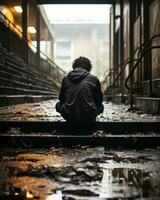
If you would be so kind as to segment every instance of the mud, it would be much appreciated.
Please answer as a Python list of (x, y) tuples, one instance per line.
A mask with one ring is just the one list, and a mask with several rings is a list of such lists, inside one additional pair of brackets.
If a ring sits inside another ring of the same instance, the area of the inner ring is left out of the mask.
[(0, 199), (30, 199), (53, 200), (84, 200), (121, 199), (141, 199), (160, 200), (160, 149), (146, 149), (142, 151), (133, 150), (133, 151), (126, 150), (118, 151), (109, 151), (102, 147), (93, 148), (82, 146), (78, 146), (70, 149), (62, 148), (52, 148), (48, 150), (34, 150), (12, 149), (1, 149), (0, 158)]

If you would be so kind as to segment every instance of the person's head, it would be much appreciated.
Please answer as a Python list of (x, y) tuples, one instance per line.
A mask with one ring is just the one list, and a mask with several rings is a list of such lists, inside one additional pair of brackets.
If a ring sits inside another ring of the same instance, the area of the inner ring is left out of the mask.
[(80, 68), (80, 67), (86, 69), (87, 71), (91, 71), (92, 67), (92, 65), (89, 59), (85, 57), (80, 57), (76, 59), (75, 59), (72, 66), (73, 69)]

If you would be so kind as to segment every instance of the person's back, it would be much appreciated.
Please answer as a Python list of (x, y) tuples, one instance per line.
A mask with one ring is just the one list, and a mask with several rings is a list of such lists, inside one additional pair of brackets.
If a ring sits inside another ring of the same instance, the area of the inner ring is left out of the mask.
[(70, 72), (63, 80), (59, 97), (60, 102), (58, 102), (56, 106), (56, 110), (61, 113), (64, 118), (68, 121), (75, 123), (89, 123), (94, 121), (97, 115), (99, 115), (102, 111), (103, 113), (103, 106), (102, 102), (103, 100), (103, 96), (101, 90), (101, 86), (99, 80), (94, 76), (89, 73), (92, 67), (90, 62), (87, 58), (83, 57), (79, 57), (81, 58), (76, 59), (73, 64), (73, 71)]

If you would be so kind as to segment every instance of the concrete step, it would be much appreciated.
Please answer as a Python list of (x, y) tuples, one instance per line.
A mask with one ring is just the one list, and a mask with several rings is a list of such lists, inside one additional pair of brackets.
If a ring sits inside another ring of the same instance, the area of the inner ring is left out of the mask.
[(19, 76), (24, 78), (24, 80), (27, 79), (29, 79), (33, 81), (42, 83), (46, 85), (48, 85), (48, 87), (53, 87), (54, 84), (49, 81), (45, 80), (44, 77), (42, 79), (41, 77), (34, 73), (29, 73), (27, 72), (32, 70), (30, 69), (29, 68), (24, 70), (20, 69), (15, 66), (9, 65), (0, 64), (0, 69), (9, 73), (12, 73), (14, 75)]
[(37, 80), (33, 78), (29, 77), (27, 77), (23, 74), (20, 76), (10, 72), (6, 71), (0, 67), (1, 78), (2, 77), (3, 77), (7, 79), (11, 79), (11, 80), (20, 82), (28, 84), (38, 85), (43, 87), (47, 87), (53, 89), (54, 87), (54, 85), (51, 86), (46, 83), (45, 82), (41, 80)]
[(140, 135), (143, 135), (144, 133), (153, 132), (151, 133), (156, 132), (160, 133), (160, 122), (142, 122), (144, 121), (138, 122), (95, 122), (91, 124), (83, 125), (85, 124), (70, 124), (64, 121), (63, 122), (47, 121), (0, 121), (0, 131), (1, 133), (9, 131), (11, 127), (13, 128), (17, 128), (23, 133), (35, 132), (36, 133), (54, 133), (55, 130), (58, 131), (62, 132), (68, 134), (66, 133), (72, 134), (70, 133), (77, 134), (75, 133), (85, 134), (87, 130), (87, 132), (98, 131), (96, 130), (101, 131), (101, 130), (106, 132), (109, 134), (127, 134), (129, 138), (132, 134), (136, 133), (140, 133)]
[(19, 63), (21, 67), (22, 68), (26, 68), (27, 65), (24, 63), (24, 61), (13, 52), (8, 51), (7, 49), (2, 46), (0, 48), (0, 53), (3, 57), (8, 59), (9, 60), (14, 61), (12, 62)]
[(105, 94), (104, 96), (104, 100), (107, 102), (111, 101), (117, 104), (119, 104), (123, 103), (128, 104), (129, 100), (129, 99), (128, 95), (124, 94), (122, 98), (122, 95), (120, 94), (116, 94), (114, 95), (110, 94), (112, 95), (107, 94), (109, 95)]
[(21, 76), (26, 75), (20, 71), (15, 69), (15, 68), (8, 66), (4, 64), (0, 64), (0, 69), (2, 69), (7, 72), (9, 72), (13, 74)]
[(144, 113), (153, 114), (160, 114), (160, 98), (148, 97), (135, 97), (134, 99), (136, 107), (140, 110), (144, 112)]
[(43, 67), (41, 66), (29, 66), (26, 64), (25, 64), (23, 60), (18, 57), (15, 53), (9, 51), (2, 47), (0, 47), (0, 63), (5, 65), (5, 66), (9, 67), (13, 70), (14, 68), (14, 73), (16, 73), (16, 75), (21, 75), (18, 73), (23, 73), (28, 79), (27, 75), (28, 76), (32, 79), (32, 78), (36, 79), (37, 82), (40, 82), (50, 85), (50, 87), (54, 87), (53, 86), (57, 89), (59, 88), (59, 84), (57, 82), (53, 77), (55, 77), (54, 68), (53, 71), (51, 66), (47, 66), (46, 67), (45, 62)]
[[(160, 78), (156, 78), (158, 79), (153, 79), (152, 82), (152, 91), (153, 95), (160, 98)], [(148, 80), (146, 81), (142, 81), (141, 85), (142, 89), (141, 89), (144, 97), (145, 95), (146, 97), (150, 95), (150, 81)]]
[(160, 141), (160, 135), (133, 135), (128, 137), (128, 135), (111, 135), (99, 137), (95, 137), (91, 135), (82, 136), (82, 135), (50, 135), (33, 135), (33, 132), (31, 136), (31, 134), (23, 135), (10, 135), (8, 134), (0, 135), (0, 147), (3, 148), (5, 147), (10, 148), (8, 147), (17, 148), (39, 148), (44, 149), (42, 148), (61, 147), (73, 147), (77, 145), (88, 146), (88, 145), (92, 147), (99, 146), (103, 146), (108, 149), (137, 149), (154, 148), (159, 147)]
[[(5, 64), (9, 65), (7, 66), (11, 66), (13, 67), (14, 65), (14, 68), (22, 72), (26, 71), (27, 74), (32, 75), (37, 75), (37, 76), (42, 78), (46, 78), (46, 76), (42, 73), (38, 71), (35, 67), (32, 67), (29, 71), (28, 68), (29, 68), (24, 62), (21, 58), (17, 57), (17, 55), (15, 53), (7, 51), (7, 50), (3, 48), (3, 49), (2, 51), (0, 47), (0, 52), (2, 57), (3, 56), (5, 60)], [(50, 83), (50, 80), (46, 80), (49, 81)]]
[(13, 80), (9, 79), (8, 79), (1, 77), (0, 81), (0, 85), (3, 86), (15, 87), (15, 88), (17, 87), (25, 89), (34, 90), (49, 91), (54, 93), (58, 93), (57, 92), (53, 87), (52, 89), (47, 87), (35, 85), (30, 84), (26, 84), (26, 83)]
[[(45, 121), (37, 122), (29, 121), (25, 122), (5, 121), (0, 121), (0, 147), (8, 147), (39, 148), (62, 147), (71, 147), (76, 145), (103, 146), (108, 149), (113, 148), (120, 149), (125, 148), (130, 149), (135, 148), (133, 149), (155, 148), (160, 145), (160, 131), (159, 133), (160, 122), (95, 122), (94, 124), (86, 125), (72, 125), (66, 122), (43, 122)], [(93, 135), (96, 131), (101, 135)]]
[(51, 85), (53, 82), (50, 82), (52, 81), (46, 79), (46, 75), (45, 77), (44, 74), (39, 72), (35, 68), (31, 67), (21, 68), (21, 67), (20, 63), (16, 63), (18, 62), (14, 63), (13, 61), (6, 59), (5, 64), (6, 65), (10, 67), (14, 68), (14, 69), (26, 74), (26, 75), (37, 78), (37, 79), (41, 79), (44, 80), (44, 78), (46, 83)]
[(31, 95), (54, 95), (54, 93), (49, 91), (36, 90), (32, 90), (20, 88), (16, 87), (17, 88), (13, 87), (5, 86), (0, 86), (0, 95), (28, 95), (26, 94)]
[(15, 105), (19, 104), (28, 103), (40, 102), (45, 100), (56, 99), (57, 99), (57, 95), (0, 95), (0, 107), (5, 106)]

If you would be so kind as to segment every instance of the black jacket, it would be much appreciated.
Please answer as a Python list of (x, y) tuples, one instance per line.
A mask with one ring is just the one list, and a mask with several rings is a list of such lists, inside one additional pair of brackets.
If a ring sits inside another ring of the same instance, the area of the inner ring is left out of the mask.
[(82, 68), (77, 68), (72, 71), (63, 79), (61, 88), (59, 96), (59, 99), (62, 104), (63, 111), (68, 118), (72, 121), (78, 122), (76, 121), (88, 122), (92, 121), (96, 118), (97, 114), (96, 116), (97, 107), (101, 106), (103, 101), (103, 96), (101, 90), (101, 85), (98, 79), (94, 76), (89, 73), (89, 72)]

